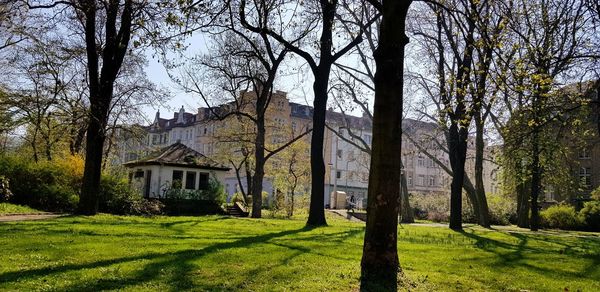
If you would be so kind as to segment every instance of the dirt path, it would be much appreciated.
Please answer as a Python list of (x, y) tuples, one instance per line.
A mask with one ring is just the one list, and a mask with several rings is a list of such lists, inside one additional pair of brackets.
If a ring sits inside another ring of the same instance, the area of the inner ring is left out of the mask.
[(43, 214), (18, 214), (4, 215), (0, 215), (0, 222), (26, 221), (35, 220), (40, 220), (57, 218), (63, 216), (65, 216), (65, 214), (46, 213), (41, 213)]

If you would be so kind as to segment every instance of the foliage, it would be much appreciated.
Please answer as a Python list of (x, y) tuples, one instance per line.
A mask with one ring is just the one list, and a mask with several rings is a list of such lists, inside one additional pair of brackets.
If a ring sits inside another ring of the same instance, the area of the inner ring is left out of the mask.
[(9, 179), (2, 175), (0, 175), (0, 202), (7, 202), (13, 195), (11, 191), (10, 190)]
[(212, 175), (209, 180), (208, 187), (206, 190), (193, 190), (181, 189), (180, 184), (175, 184), (174, 187), (167, 188), (165, 192), (165, 198), (172, 200), (202, 200), (214, 202), (218, 205), (224, 204), (226, 201), (227, 195), (225, 191), (224, 186), (215, 178)]
[(130, 187), (129, 183), (125, 178), (112, 175), (103, 175), (101, 181), (99, 199), (100, 200), (99, 209), (100, 212), (123, 215), (155, 215), (162, 214), (162, 209), (164, 206), (159, 201), (153, 200), (148, 200), (142, 197), (140, 193)]
[(544, 227), (571, 230), (577, 229), (581, 227), (583, 222), (578, 215), (574, 207), (567, 205), (563, 204), (559, 204), (550, 207), (545, 210), (541, 211), (540, 215), (542, 220), (542, 224)]
[(515, 222), (517, 214), (516, 213), (516, 204), (515, 199), (504, 196), (500, 194), (488, 194), (487, 198), (490, 211), (490, 223), (494, 225), (509, 225), (511, 222)]
[(0, 203), (0, 215), (15, 214), (23, 214), (40, 213), (40, 211), (29, 207), (27, 206), (18, 205), (9, 203)]
[[(37, 163), (25, 158), (14, 155), (0, 157), (0, 171), (11, 183), (11, 189), (14, 194), (10, 201), (15, 203), (29, 206), (43, 211), (70, 212), (74, 211), (78, 203), (84, 164), (82, 158), (78, 156), (57, 157), (51, 161), (41, 161)], [(101, 181), (99, 208), (103, 212), (118, 214), (159, 214), (161, 207), (159, 203), (148, 201), (142, 198), (140, 194), (131, 189), (126, 179), (116, 174), (104, 174)]]
[[(0, 224), (0, 244), (3, 248), (0, 258), (0, 291), (31, 291), (45, 288), (62, 291), (99, 290), (226, 291), (358, 291), (364, 224), (328, 217), (327, 228), (305, 228), (305, 217), (292, 220), (263, 219), (251, 220), (217, 216), (187, 217), (143, 217), (99, 215), (91, 217), (74, 216), (50, 220)], [(398, 231), (398, 246), (401, 254), (405, 277), (416, 285), (399, 290), (424, 291), (543, 291), (547, 290), (600, 291), (600, 270), (596, 269), (600, 248), (598, 236), (573, 232), (532, 234), (513, 229), (491, 230), (467, 226), (464, 232), (454, 232), (446, 228), (403, 225)]]
[(580, 216), (580, 220), (586, 225), (583, 227), (591, 230), (600, 231), (600, 201), (591, 201), (584, 203), (584, 207), (579, 212)]
[(13, 202), (30, 206), (41, 210), (50, 211), (70, 211), (74, 210), (78, 201), (78, 193), (81, 183), (81, 176), (83, 168), (83, 164), (80, 157), (72, 157), (36, 163), (22, 157), (14, 156), (2, 156), (0, 159), (0, 172), (11, 181), (11, 190), (15, 196), (10, 200)]
[(444, 195), (426, 194), (411, 194), (409, 198), (412, 207), (414, 208), (415, 212), (414, 212), (417, 219), (421, 219), (428, 220), (436, 222), (447, 222), (449, 217), (449, 206), (448, 197)]
[(590, 197), (594, 200), (600, 201), (600, 187), (597, 188), (591, 192)]

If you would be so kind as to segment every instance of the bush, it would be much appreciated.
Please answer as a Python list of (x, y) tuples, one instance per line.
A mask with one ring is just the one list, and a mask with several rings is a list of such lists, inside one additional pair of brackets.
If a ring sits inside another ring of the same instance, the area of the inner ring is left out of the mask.
[(490, 223), (494, 225), (508, 225), (512, 222), (516, 221), (516, 203), (514, 199), (504, 196), (496, 194), (492, 194), (487, 196), (488, 203), (490, 215)]
[(449, 218), (449, 199), (446, 195), (428, 194), (410, 194), (409, 201), (411, 206), (414, 210), (415, 218), (423, 220), (428, 220), (436, 222), (447, 222)]
[(585, 228), (591, 230), (600, 231), (600, 201), (592, 201), (584, 203), (584, 207), (580, 211), (580, 220), (585, 224)]
[(10, 192), (9, 179), (4, 176), (0, 176), (0, 203), (9, 201), (13, 195), (11, 191)]
[(573, 206), (563, 204), (559, 204), (550, 207), (540, 212), (542, 222), (542, 226), (549, 228), (555, 228), (569, 230), (577, 229), (581, 227), (583, 222)]
[(11, 183), (10, 189), (14, 195), (10, 201), (18, 204), (27, 205), (45, 211), (59, 211), (61, 212), (74, 210), (77, 205), (79, 199), (78, 194), (81, 184), (81, 180), (83, 171), (83, 162), (81, 158), (77, 157), (70, 157), (63, 159), (59, 159), (52, 161), (43, 161), (36, 163), (20, 157), (12, 156), (2, 156), (0, 159), (0, 174), (6, 177)]
[(224, 186), (215, 178), (211, 177), (209, 180), (208, 187), (206, 190), (188, 190), (175, 187), (167, 189), (165, 193), (165, 198), (171, 200), (195, 200), (210, 201), (216, 203), (217, 205), (221, 205), (226, 202), (227, 195), (225, 191)]
[(164, 206), (160, 201), (154, 200), (148, 200), (142, 197), (140, 193), (132, 189), (126, 179), (121, 177), (110, 175), (104, 175), (101, 179), (99, 198), (99, 212), (123, 215), (155, 215), (162, 214), (162, 210)]

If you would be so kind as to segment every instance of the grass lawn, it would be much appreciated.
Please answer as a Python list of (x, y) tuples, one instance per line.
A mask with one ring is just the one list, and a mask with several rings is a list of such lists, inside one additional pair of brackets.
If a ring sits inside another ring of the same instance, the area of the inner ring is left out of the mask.
[(31, 208), (27, 206), (18, 205), (7, 203), (0, 203), (0, 215), (20, 214), (33, 213), (42, 213), (41, 211)]
[[(217, 216), (199, 217), (160, 217), (152, 218), (101, 215), (92, 217), (64, 217), (52, 220), (0, 223), (0, 290), (15, 290), (96, 291), (106, 289), (178, 291), (184, 290), (261, 291), (349, 291), (358, 289), (364, 224), (329, 218), (329, 227), (309, 229), (304, 227), (304, 220), (241, 219)], [(544, 233), (540, 234), (517, 233), (510, 230), (493, 231), (472, 227), (461, 233), (438, 227), (402, 226), (399, 230), (399, 248), (401, 264), (412, 290), (429, 291), (463, 291), (467, 290), (516, 291), (523, 289), (534, 291), (600, 291), (600, 238), (597, 233), (585, 238), (574, 235)]]

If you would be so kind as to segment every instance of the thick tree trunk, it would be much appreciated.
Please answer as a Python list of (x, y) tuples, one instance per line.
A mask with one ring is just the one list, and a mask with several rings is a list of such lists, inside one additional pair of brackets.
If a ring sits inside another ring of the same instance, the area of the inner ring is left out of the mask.
[[(453, 122), (449, 130), (448, 140), (449, 150), (449, 156), (453, 174), (451, 185), (450, 206), (450, 222), (449, 227), (454, 230), (462, 230), (462, 192), (465, 173), (465, 167), (467, 144), (467, 139), (468, 133), (466, 128), (464, 127), (459, 128), (457, 124)], [(472, 203), (476, 205), (478, 203), (474, 202)]]
[[(114, 84), (128, 48), (128, 44), (131, 36), (132, 10), (133, 1), (126, 0), (121, 7), (119, 1), (112, 1), (104, 7), (106, 12), (104, 32), (105, 36), (104, 45), (102, 52), (102, 67), (99, 75), (99, 58), (96, 40), (97, 35), (96, 24), (96, 2), (90, 0), (81, 2), (82, 15), (84, 19), (84, 25), (89, 85), (90, 113), (87, 130), (86, 149), (86, 156), (80, 200), (77, 212), (81, 214), (92, 215), (97, 214), (104, 143), (106, 138), (106, 129), (110, 107), (114, 89)], [(122, 17), (118, 20), (119, 11)]]
[(383, 14), (379, 30), (379, 44), (374, 54), (377, 69), (374, 77), (375, 95), (373, 118), (373, 137), (369, 179), (368, 195), (367, 218), (361, 265), (361, 291), (397, 291), (398, 275), (401, 271), (397, 251), (397, 229), (400, 198), (401, 158), (403, 95), (403, 79), (404, 49), (409, 40), (405, 34), (405, 25), (406, 15), (411, 1), (384, 1), (381, 13)]
[(327, 100), (328, 98), (328, 83), (330, 70), (330, 66), (320, 67), (319, 74), (315, 74), (315, 80), (313, 86), (315, 96), (314, 101), (314, 105), (313, 126), (311, 142), (311, 153), (310, 162), (312, 179), (311, 184), (311, 198), (307, 225), (316, 226), (321, 226), (327, 224), (325, 217), (324, 204), (325, 165), (323, 155), (323, 147), (325, 124)]
[(475, 117), (476, 131), (475, 168), (476, 190), (478, 213), (478, 224), (489, 229), (490, 225), (490, 221), (489, 210), (486, 197), (483, 176), (484, 145), (483, 132), (484, 128), (483, 121), (479, 113)]
[(101, 167), (105, 135), (103, 124), (106, 120), (106, 114), (103, 114), (104, 110), (98, 105), (92, 105), (90, 114), (93, 116), (89, 119), (86, 142), (86, 152), (82, 188), (77, 213), (84, 215), (95, 215), (98, 210), (98, 194), (100, 191)]

